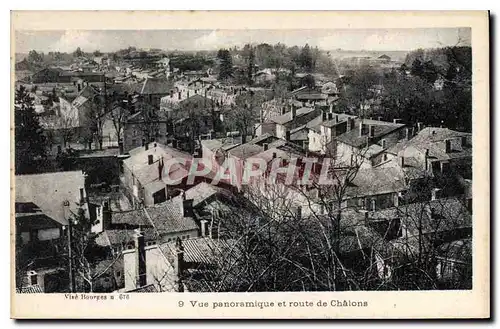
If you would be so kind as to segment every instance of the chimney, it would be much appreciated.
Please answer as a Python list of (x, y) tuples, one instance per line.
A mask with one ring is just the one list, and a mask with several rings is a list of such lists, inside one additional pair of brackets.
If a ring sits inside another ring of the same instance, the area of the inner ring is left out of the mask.
[(359, 136), (363, 136), (363, 132), (364, 126), (363, 122), (361, 121), (359, 125)]
[(180, 90), (178, 93), (178, 99), (181, 100), (182, 96), (182, 94)]
[(289, 130), (287, 131), (286, 132), (286, 141), (290, 141), (291, 133)]
[(154, 155), (150, 154), (148, 156), (148, 165), (154, 164), (153, 163), (153, 156)]
[(451, 153), (452, 150), (451, 145), (451, 140), (445, 140), (445, 152), (447, 153)]
[(335, 115), (335, 123), (339, 123), (339, 116), (337, 115)]
[(404, 156), (400, 156), (399, 158), (400, 162), (399, 160), (400, 163), (399, 163), (402, 169), (403, 167), (404, 169), (405, 163)]
[(405, 130), (406, 134), (406, 140), (409, 140), (411, 137), (410, 132), (410, 128), (406, 128), (406, 132)]
[(322, 120), (323, 122), (327, 121), (328, 117), (328, 113), (327, 112), (323, 112), (322, 115)]
[(161, 158), (158, 162), (158, 180), (160, 180), (161, 182), (162, 178), (163, 169), (164, 167), (163, 158)]
[(428, 170), (428, 163), (429, 153), (429, 149), (425, 149), (424, 158), (425, 156), (425, 170)]
[(376, 211), (376, 201), (377, 200), (373, 199), (371, 201), (371, 209), (372, 211)]
[(176, 287), (177, 292), (184, 292), (183, 278), (184, 274), (184, 247), (183, 247), (181, 239), (177, 237), (175, 246), (175, 250), (176, 254), (174, 268), (175, 266), (176, 276)]
[(382, 116), (378, 116), (377, 120), (380, 121), (382, 121)]
[(187, 98), (191, 97), (190, 96), (190, 92), (188, 89), (187, 94)]
[(328, 120), (333, 120), (333, 113), (329, 112), (328, 115)]
[(112, 218), (112, 214), (109, 203), (109, 200), (105, 200), (103, 204), (102, 217), (102, 225), (103, 231), (111, 228)]
[(264, 151), (267, 151), (268, 149), (268, 143), (264, 143), (263, 145)]
[(375, 136), (374, 133), (374, 127), (373, 125), (369, 125), (369, 137), (372, 138)]
[(439, 197), (439, 191), (442, 189), (437, 188), (433, 188), (431, 192), (431, 201), (434, 201), (438, 199)]
[(419, 132), (423, 129), (423, 125), (422, 122), (417, 122), (417, 132)]
[(146, 143), (145, 139), (142, 139), (142, 146), (144, 147)]
[(461, 143), (462, 147), (468, 146), (467, 145), (468, 141), (467, 140), (467, 136), (462, 136), (461, 139)]
[(178, 143), (177, 140), (173, 139), (175, 140), (172, 140), (172, 146), (173, 148), (177, 148), (178, 147)]
[(277, 155), (276, 152), (273, 152), (272, 157), (274, 159), (276, 159)]
[(204, 220), (200, 220), (201, 236), (203, 237), (207, 236), (208, 221), (203, 219)]
[(82, 203), (82, 205), (85, 201), (84, 194), (84, 188), (80, 188), (79, 190), (80, 194), (80, 203)]
[(147, 142), (143, 145), (145, 146), (145, 150), (148, 150), (149, 148), (149, 142)]
[(293, 105), (291, 108), (291, 119), (294, 120), (295, 120), (296, 116), (296, 109)]
[(146, 265), (146, 258), (145, 245), (144, 234), (138, 229), (136, 229), (134, 237), (135, 244), (136, 266), (136, 288), (139, 288), (145, 286), (147, 282)]
[(193, 217), (193, 199), (187, 200), (183, 199), (185, 198), (185, 193), (183, 196), (182, 207), (183, 213), (183, 217)]
[(354, 119), (350, 117), (348, 117), (347, 120), (347, 131), (350, 131), (354, 129)]

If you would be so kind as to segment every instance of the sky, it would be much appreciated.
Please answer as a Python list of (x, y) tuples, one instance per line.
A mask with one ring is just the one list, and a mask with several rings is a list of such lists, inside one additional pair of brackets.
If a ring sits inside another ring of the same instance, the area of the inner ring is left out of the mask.
[(183, 50), (187, 51), (200, 50), (214, 50), (225, 47), (242, 46), (247, 43), (266, 43), (275, 44), (280, 42), (290, 46), (302, 46), (307, 43), (311, 46), (317, 46), (324, 50), (332, 50), (340, 48), (344, 50), (405, 51), (421, 48), (432, 48), (457, 45), (460, 39), (460, 45), (466, 45), (470, 46), (471, 32), (469, 28), (421, 28), (417, 29), (346, 29), (324, 30), (76, 30), (54, 31), (16, 31), (15, 36), (16, 53), (26, 53), (33, 49), (39, 51), (47, 52), (51, 51), (72, 52), (78, 47), (87, 52), (98, 50), (105, 52), (109, 52), (133, 46), (140, 48), (155, 48), (167, 50)]

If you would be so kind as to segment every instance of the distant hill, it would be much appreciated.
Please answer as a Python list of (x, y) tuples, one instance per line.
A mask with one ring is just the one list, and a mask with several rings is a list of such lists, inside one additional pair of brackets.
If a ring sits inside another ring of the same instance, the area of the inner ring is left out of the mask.
[(337, 49), (333, 50), (329, 50), (330, 54), (331, 54), (332, 58), (337, 58), (341, 59), (351, 57), (367, 57), (378, 58), (383, 55), (389, 56), (392, 61), (404, 62), (405, 58), (409, 51), (360, 51), (346, 50)]

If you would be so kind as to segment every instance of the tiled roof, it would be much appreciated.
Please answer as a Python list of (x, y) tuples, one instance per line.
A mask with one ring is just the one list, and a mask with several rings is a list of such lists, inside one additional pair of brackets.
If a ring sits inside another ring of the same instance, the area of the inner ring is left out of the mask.
[[(282, 125), (292, 121), (291, 114), (290, 112), (285, 113), (285, 114), (271, 118), (272, 121), (278, 124)], [(305, 107), (301, 108), (296, 110), (296, 118), (306, 115), (315, 111), (315, 108)]]
[[(218, 257), (223, 256), (228, 260), (227, 256), (235, 252), (235, 251), (231, 245), (235, 242), (231, 240), (214, 239), (207, 237), (197, 237), (199, 238), (194, 238), (182, 240), (182, 244), (184, 248), (184, 261), (189, 263), (206, 264), (212, 264), (216, 263)], [(172, 259), (176, 249), (176, 241), (165, 243), (160, 246), (163, 253), (166, 255), (168, 259)]]
[(40, 286), (37, 284), (38, 285), (24, 286), (26, 287), (16, 288), (16, 292), (19, 293), (44, 293)]
[(168, 233), (181, 232), (193, 230), (198, 230), (199, 228), (195, 221), (190, 217), (184, 217), (183, 208), (183, 201), (182, 196), (178, 196), (162, 203), (156, 204), (150, 207), (146, 208), (146, 210), (151, 220), (154, 224), (155, 229), (160, 233)]
[(61, 223), (49, 217), (41, 211), (38, 211), (30, 213), (22, 213), (16, 212), (15, 216), (16, 218), (16, 227), (22, 230), (30, 230), (28, 229), (34, 230), (55, 228), (59, 228), (63, 225)]
[(230, 155), (243, 160), (253, 156), (259, 153), (263, 150), (263, 147), (255, 144), (246, 143), (238, 146), (228, 151)]
[[(101, 246), (123, 245), (132, 242), (136, 233), (135, 230), (111, 229), (113, 230), (106, 230), (98, 234), (96, 238), (96, 243)], [(156, 239), (156, 235), (153, 228), (144, 228), (142, 230), (147, 241), (152, 241)]]
[(120, 224), (137, 225), (141, 225), (150, 226), (151, 225), (148, 220), (147, 216), (145, 214), (143, 209), (135, 209), (133, 210), (117, 212), (111, 212), (111, 220), (112, 224)]
[(167, 79), (165, 78), (146, 78), (146, 79), (140, 92), (142, 94), (169, 94), (171, 89), (173, 89), (173, 83)]
[(387, 168), (376, 168), (360, 169), (347, 189), (347, 195), (351, 197), (355, 197), (370, 196), (396, 192), (405, 190), (406, 188), (403, 172), (400, 168), (394, 168), (391, 167)]
[[(366, 134), (362, 136), (359, 135), (359, 127), (361, 120), (357, 119), (355, 123), (355, 128), (337, 137), (335, 140), (356, 147), (360, 147), (367, 142), (368, 135)], [(374, 134), (373, 138), (379, 138), (384, 136), (400, 128), (404, 127), (404, 124), (397, 124), (389, 122), (379, 121), (375, 120), (363, 119), (363, 123), (368, 126), (371, 125), (373, 126)]]
[(32, 202), (38, 206), (44, 214), (64, 225), (67, 224), (67, 216), (64, 212), (63, 201), (69, 201), (70, 205), (70, 210), (76, 211), (77, 207), (76, 203), (80, 200), (80, 188), (84, 188), (85, 184), (85, 178), (82, 171), (68, 171), (64, 172), (59, 172), (29, 175), (15, 175), (15, 202)]
[[(455, 158), (468, 157), (472, 156), (472, 148), (470, 140), (472, 136), (470, 133), (454, 131), (446, 128), (427, 127), (421, 130), (417, 135), (410, 139), (402, 141), (387, 150), (388, 153), (397, 154), (408, 147), (413, 147), (419, 150), (423, 153), (425, 149), (429, 149), (429, 157), (440, 160), (446, 160)], [(464, 137), (465, 136), (468, 140), (469, 144), (459, 150), (452, 150), (454, 152), (446, 153), (445, 144), (444, 140)]]
[[(159, 182), (158, 161), (163, 157), (164, 163), (171, 159), (180, 159), (179, 164), (170, 166), (170, 176), (173, 180), (176, 176), (176, 171), (180, 172), (181, 168), (188, 170), (188, 162), (192, 159), (191, 155), (165, 145), (157, 143), (150, 143), (147, 150), (142, 146), (133, 149), (129, 151), (130, 157), (123, 161), (124, 165), (132, 171), (134, 175), (144, 187), (149, 184)], [(148, 155), (153, 155), (153, 164), (148, 165)], [(185, 164), (181, 164), (182, 159), (187, 160)]]
[(193, 200), (193, 206), (195, 207), (204, 201), (208, 199), (214, 195), (223, 195), (229, 197), (233, 195), (228, 191), (220, 187), (210, 184), (202, 182), (184, 192), (187, 200)]
[(348, 118), (353, 118), (353, 119), (357, 118), (357, 117), (353, 115), (349, 115), (344, 113), (333, 113), (333, 116), (337, 115), (338, 119), (338, 123), (335, 119), (324, 121), (322, 124), (323, 126), (328, 127), (332, 127), (341, 123), (347, 121)]
[(151, 284), (138, 288), (131, 290), (125, 292), (127, 293), (157, 293), (158, 291), (154, 285), (155, 284)]

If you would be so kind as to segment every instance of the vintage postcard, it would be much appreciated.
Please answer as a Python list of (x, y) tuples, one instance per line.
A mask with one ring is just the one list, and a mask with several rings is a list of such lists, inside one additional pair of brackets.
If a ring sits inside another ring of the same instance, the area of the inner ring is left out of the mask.
[(489, 107), (489, 16), (487, 11), (427, 12), (278, 12), (46, 11), (14, 11), (11, 15), (12, 142), (11, 247), (11, 317), (16, 318), (164, 318), (318, 318), (322, 319), (411, 318), (490, 318)]

